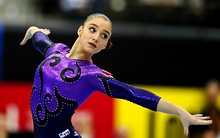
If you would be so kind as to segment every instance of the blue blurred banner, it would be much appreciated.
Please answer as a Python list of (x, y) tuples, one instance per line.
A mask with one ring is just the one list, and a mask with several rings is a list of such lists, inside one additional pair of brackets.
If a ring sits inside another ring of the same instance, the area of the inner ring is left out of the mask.
[(3, 76), (3, 53), (4, 55), (3, 50), (4, 50), (3, 47), (4, 49), (3, 43), (4, 39), (3, 41), (4, 31), (3, 24), (0, 23), (0, 80), (2, 80)]

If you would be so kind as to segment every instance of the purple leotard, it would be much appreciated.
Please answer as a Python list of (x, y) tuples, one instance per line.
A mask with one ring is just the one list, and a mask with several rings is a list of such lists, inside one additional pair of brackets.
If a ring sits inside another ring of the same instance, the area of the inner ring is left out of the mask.
[(33, 35), (32, 41), (36, 49), (40, 51), (44, 56), (45, 58), (37, 68), (35, 73), (35, 77), (31, 96), (30, 103), (34, 124), (34, 134), (35, 138), (81, 138), (81, 137), (74, 128), (71, 123), (71, 118), (78, 106), (82, 105), (85, 100), (93, 93), (96, 91), (99, 91), (111, 97), (116, 98), (125, 99), (147, 108), (155, 111), (157, 109), (157, 105), (160, 99), (158, 96), (148, 91), (136, 88), (127, 84), (118, 81), (111, 76), (105, 73), (98, 67), (94, 64), (88, 61), (82, 60), (71, 59), (66, 57), (66, 54), (70, 51), (69, 47), (61, 43), (54, 43), (45, 35), (39, 31)]

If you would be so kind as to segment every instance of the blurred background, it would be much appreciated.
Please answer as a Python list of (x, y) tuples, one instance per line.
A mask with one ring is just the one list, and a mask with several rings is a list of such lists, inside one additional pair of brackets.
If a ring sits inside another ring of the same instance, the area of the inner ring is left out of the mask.
[[(29, 100), (35, 69), (43, 58), (33, 47), (30, 40), (26, 46), (20, 47), (19, 44), (29, 26), (34, 25), (44, 28), (49, 28), (52, 32), (49, 37), (55, 42), (61, 42), (71, 47), (77, 37), (76, 31), (88, 15), (95, 12), (101, 12), (107, 15), (113, 21), (113, 37), (112, 35), (113, 48), (102, 52), (94, 56), (94, 62), (100, 67), (112, 73), (115, 78), (121, 81), (152, 91), (166, 99), (185, 108), (192, 113), (203, 113), (211, 116), (217, 122), (219, 114), (219, 84), (220, 76), (219, 69), (220, 22), (219, 18), (220, 12), (220, 0), (30, 0), (0, 0), (0, 138), (26, 137), (33, 138), (33, 129), (29, 105)], [(112, 99), (96, 92), (75, 114), (76, 118), (73, 122), (78, 127), (77, 129), (83, 134), (83, 138), (100, 138), (104, 136), (108, 138), (183, 138), (183, 132), (182, 127), (179, 121), (175, 116), (152, 112), (134, 104), (121, 100)], [(190, 128), (190, 138), (212, 138), (217, 137), (220, 129), (220, 122), (214, 125), (216, 126), (199, 128), (195, 127)], [(211, 89), (207, 89), (209, 82), (217, 82)]]

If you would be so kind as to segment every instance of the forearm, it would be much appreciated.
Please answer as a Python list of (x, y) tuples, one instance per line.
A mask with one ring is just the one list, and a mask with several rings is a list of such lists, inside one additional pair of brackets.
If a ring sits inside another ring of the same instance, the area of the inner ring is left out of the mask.
[(167, 101), (161, 98), (159, 102), (157, 107), (157, 111), (169, 114), (173, 114), (178, 116), (180, 117), (184, 115), (190, 115), (186, 110), (181, 107)]

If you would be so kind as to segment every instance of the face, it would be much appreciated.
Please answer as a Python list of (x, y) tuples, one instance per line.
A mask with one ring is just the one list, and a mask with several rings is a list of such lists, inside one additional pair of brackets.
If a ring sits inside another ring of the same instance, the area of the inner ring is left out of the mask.
[(91, 55), (95, 54), (99, 52), (107, 46), (107, 44), (112, 32), (112, 26), (110, 22), (100, 17), (95, 17), (85, 23), (83, 27), (82, 25), (78, 30), (78, 34), (80, 41), (79, 40), (80, 46), (81, 48), (84, 53)]

